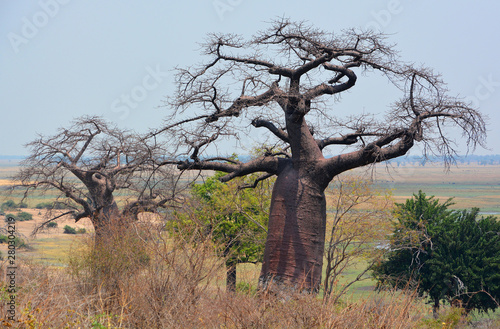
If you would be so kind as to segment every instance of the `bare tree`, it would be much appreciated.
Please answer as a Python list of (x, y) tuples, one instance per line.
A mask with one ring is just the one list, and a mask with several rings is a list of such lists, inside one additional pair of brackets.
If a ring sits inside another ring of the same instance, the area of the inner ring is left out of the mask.
[[(76, 222), (85, 217), (90, 218), (94, 228), (97, 241), (107, 235), (107, 230), (115, 225), (124, 225), (126, 221), (135, 220), (140, 212), (154, 211), (160, 207), (166, 207), (175, 197), (175, 179), (169, 171), (168, 167), (158, 168), (152, 160), (164, 151), (153, 144), (148, 144), (139, 136), (129, 131), (121, 130), (112, 126), (99, 117), (84, 116), (75, 120), (69, 128), (61, 128), (56, 135), (47, 137), (41, 136), (27, 145), (31, 155), (21, 163), (21, 169), (13, 179), (21, 183), (13, 187), (24, 189), (24, 198), (34, 191), (59, 191), (58, 200), (65, 203), (65, 207), (69, 210), (46, 221), (42, 225), (65, 215), (72, 215)], [(114, 193), (122, 189), (126, 189), (124, 205), (121, 211), (117, 206)]]
[[(373, 181), (362, 177), (348, 175), (338, 175), (328, 189), (327, 198), (332, 204), (333, 209), (332, 220), (327, 223), (327, 232), (325, 250), (325, 276), (323, 284), (324, 299), (332, 299), (335, 303), (354, 283), (370, 278), (367, 274), (376, 263), (380, 262), (385, 252), (384, 244), (387, 236), (391, 230), (391, 212), (394, 201), (387, 191), (379, 190), (373, 185)], [(361, 263), (366, 263), (366, 267), (355, 277), (347, 280), (340, 284), (342, 276), (351, 268)]]
[[(386, 45), (384, 36), (370, 32), (346, 31), (341, 34), (330, 34), (313, 28), (304, 23), (279, 20), (273, 22), (269, 29), (258, 33), (247, 41), (236, 35), (211, 34), (203, 49), (209, 61), (198, 66), (179, 70), (177, 77), (177, 91), (167, 104), (175, 109), (167, 124), (152, 135), (164, 134), (181, 142), (179, 147), (185, 147), (186, 160), (177, 162), (179, 170), (218, 170), (228, 173), (220, 180), (228, 181), (235, 177), (261, 172), (262, 178), (277, 175), (270, 211), (269, 231), (260, 280), (261, 285), (265, 286), (272, 280), (300, 288), (317, 289), (320, 285), (325, 239), (326, 207), (324, 190), (335, 176), (350, 169), (388, 160), (405, 154), (418, 142), (422, 145), (425, 153), (440, 153), (449, 163), (455, 154), (455, 144), (446, 129), (449, 125), (461, 128), (468, 146), (473, 148), (485, 140), (485, 124), (479, 112), (459, 99), (448, 96), (445, 84), (430, 69), (416, 67), (400, 61), (392, 45)], [(401, 92), (401, 98), (393, 104), (385, 118), (377, 120), (373, 115), (346, 116), (334, 111), (338, 95), (354, 86), (360, 73), (377, 72), (386, 77)], [(267, 145), (273, 145), (248, 162), (236, 161), (219, 154), (211, 158), (205, 154), (214, 154), (223, 140), (239, 138), (251, 129), (263, 127), (270, 133)], [(346, 152), (332, 157), (324, 157), (327, 146), (342, 145)]]

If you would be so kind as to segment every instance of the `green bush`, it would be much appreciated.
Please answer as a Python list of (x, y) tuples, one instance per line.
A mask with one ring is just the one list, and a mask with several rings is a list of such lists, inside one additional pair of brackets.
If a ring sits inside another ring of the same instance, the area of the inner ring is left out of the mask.
[(38, 209), (50, 209), (52, 205), (52, 203), (48, 202), (44, 202), (36, 204), (35, 208)]
[(29, 221), (33, 219), (32, 214), (25, 212), (20, 212), (15, 215), (11, 213), (9, 213), (5, 214), (5, 221), (7, 221), (8, 217), (12, 217), (15, 218), (16, 221)]
[[(16, 237), (15, 236), (14, 241), (16, 248), (20, 248), (24, 247), (25, 248), (29, 248), (29, 247), (25, 242), (24, 240), (18, 237)], [(9, 237), (5, 235), (1, 234), (0, 235), (0, 243), (8, 243), (9, 241)]]
[(25, 202), (21, 202), (16, 206), (19, 208), (28, 208), (28, 204)]
[(17, 221), (29, 221), (33, 219), (32, 214), (25, 212), (20, 212), (15, 216)]
[(63, 233), (68, 234), (77, 234), (77, 233), (76, 229), (68, 225), (67, 225), (63, 227), (64, 231)]
[(5, 221), (7, 222), (9, 217), (12, 217), (16, 219), (17, 221), (17, 216), (15, 216), (15, 215), (11, 213), (7, 213), (6, 215), (5, 213)]
[(17, 207), (16, 203), (13, 200), (9, 200), (3, 203), (2, 203), (1, 207), (3, 210), (7, 210), (16, 209)]
[(54, 228), (58, 226), (59, 225), (55, 222), (50, 222), (46, 224), (46, 227), (50, 228)]
[(37, 209), (66, 209), (67, 207), (64, 203), (55, 201), (56, 202), (45, 202), (39, 203), (34, 207)]

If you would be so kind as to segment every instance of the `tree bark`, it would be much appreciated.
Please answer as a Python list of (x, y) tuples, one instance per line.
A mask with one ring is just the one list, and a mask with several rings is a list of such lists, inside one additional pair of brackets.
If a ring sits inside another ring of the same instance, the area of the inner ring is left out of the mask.
[(262, 289), (267, 289), (270, 283), (284, 284), (299, 290), (318, 291), (321, 281), (326, 225), (326, 203), (324, 191), (331, 179), (324, 168), (325, 160), (302, 115), (298, 117), (296, 108), (287, 110), (287, 125), (292, 151), (292, 158), (279, 169), (278, 176), (273, 189), (270, 211), (268, 233), (259, 283)]
[(433, 310), (433, 316), (436, 320), (439, 316), (439, 312), (440, 302), (438, 298), (436, 298), (434, 299)]
[(237, 264), (233, 262), (226, 262), (226, 291), (230, 292), (234, 292), (236, 291), (237, 271)]
[(317, 291), (321, 281), (326, 223), (326, 202), (323, 188), (317, 186), (306, 177), (301, 177), (296, 169), (291, 166), (283, 171), (278, 177), (273, 190), (270, 212), (268, 232), (261, 274), (259, 281), (262, 289), (267, 289), (268, 284), (273, 283), (290, 285), (296, 289), (303, 290)]
[(86, 186), (89, 192), (88, 200), (92, 212), (90, 216), (95, 232), (95, 242), (96, 246), (100, 245), (105, 246), (107, 237), (108, 239), (113, 232), (110, 230), (121, 229), (119, 221), (120, 214), (118, 208), (114, 199), (113, 194), (116, 185), (114, 181), (113, 177), (108, 177), (98, 172), (90, 172), (80, 173), (80, 178)]

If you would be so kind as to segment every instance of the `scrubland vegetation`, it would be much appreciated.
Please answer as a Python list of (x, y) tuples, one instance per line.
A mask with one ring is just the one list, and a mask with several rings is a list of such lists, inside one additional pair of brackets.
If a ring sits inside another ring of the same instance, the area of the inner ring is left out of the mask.
[[(334, 298), (326, 298), (323, 289), (318, 295), (294, 292), (275, 295), (265, 291), (257, 292), (258, 265), (240, 264), (236, 292), (226, 292), (226, 264), (216, 245), (217, 239), (194, 240), (195, 236), (188, 234), (171, 234), (157, 217), (146, 217), (128, 229), (114, 231), (109, 248), (98, 250), (94, 247), (91, 234), (77, 235), (71, 244), (56, 233), (49, 243), (55, 243), (55, 253), (50, 257), (63, 259), (60, 265), (53, 266), (43, 261), (43, 244), (49, 245), (47, 232), (36, 244), (42, 253), (19, 250), (20, 259), (16, 278), (19, 289), (16, 298), (18, 317), (12, 327), (29, 328), (497, 328), (500, 324), (494, 313), (488, 316), (471, 313), (467, 317), (462, 309), (446, 305), (440, 309), (438, 318), (433, 317), (432, 308), (414, 287), (398, 290), (373, 291), (375, 283), (366, 272), (361, 282), (356, 281), (381, 249), (373, 248), (361, 250), (349, 247), (351, 257), (349, 266), (334, 281)], [(356, 195), (363, 202), (351, 203), (360, 209), (356, 218), (338, 227), (350, 234), (357, 232), (352, 225), (357, 221), (363, 230), (370, 226), (369, 218), (365, 215), (369, 209), (390, 207), (391, 195), (373, 186), (352, 179), (343, 181), (344, 197)], [(342, 209), (333, 204), (341, 195), (338, 183), (329, 193), (329, 209), (336, 211), (328, 216), (329, 228), (342, 213)], [(5, 313), (6, 289), (6, 261), (2, 265), (2, 318)], [(33, 226), (42, 219), (35, 211), (35, 221), (20, 224)], [(377, 213), (380, 226), (384, 213), (380, 209)], [(64, 224), (50, 230), (63, 230)], [(329, 263), (325, 254), (325, 272)], [(364, 235), (357, 238), (367, 238), (371, 236)]]
[(19, 291), (16, 300), (19, 311), (18, 321), (11, 326), (23, 328), (451, 328), (462, 322), (460, 310), (452, 308), (444, 309), (439, 319), (431, 319), (428, 306), (411, 291), (374, 293), (365, 298), (348, 297), (340, 301), (324, 300), (315, 295), (298, 292), (278, 295), (256, 292), (254, 283), (240, 284), (236, 292), (226, 292), (222, 283), (224, 263), (214, 254), (214, 245), (208, 240), (197, 245), (188, 240), (167, 238), (160, 226), (138, 224), (128, 230), (114, 232), (111, 247), (101, 250), (95, 249), (90, 238), (73, 245), (66, 268), (56, 268), (42, 265), (33, 260), (20, 262), (18, 272)]

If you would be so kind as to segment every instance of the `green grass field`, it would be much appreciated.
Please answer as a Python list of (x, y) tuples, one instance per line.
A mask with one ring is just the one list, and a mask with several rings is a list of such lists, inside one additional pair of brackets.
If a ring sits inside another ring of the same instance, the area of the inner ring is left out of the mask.
[(500, 166), (496, 165), (482, 166), (475, 164), (458, 167), (451, 167), (448, 173), (442, 165), (430, 165), (422, 166), (410, 165), (388, 168), (383, 165), (378, 165), (374, 171), (370, 169), (358, 169), (351, 172), (357, 175), (362, 175), (374, 178), (378, 187), (392, 190), (396, 202), (402, 202), (421, 190), (429, 196), (433, 195), (443, 201), (449, 198), (454, 198), (455, 205), (451, 208), (462, 209), (474, 207), (480, 208), (482, 213), (500, 215)]

